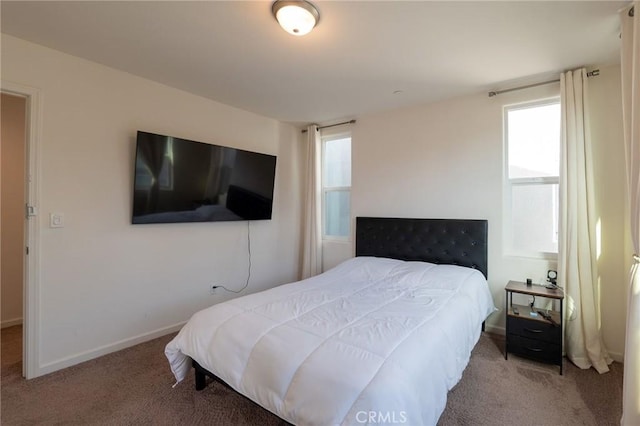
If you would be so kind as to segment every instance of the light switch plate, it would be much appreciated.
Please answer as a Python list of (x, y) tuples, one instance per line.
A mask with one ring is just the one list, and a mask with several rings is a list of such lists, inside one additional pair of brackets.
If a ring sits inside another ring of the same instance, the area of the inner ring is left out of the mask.
[(62, 213), (50, 213), (50, 227), (53, 228), (60, 228), (64, 227), (64, 214)]

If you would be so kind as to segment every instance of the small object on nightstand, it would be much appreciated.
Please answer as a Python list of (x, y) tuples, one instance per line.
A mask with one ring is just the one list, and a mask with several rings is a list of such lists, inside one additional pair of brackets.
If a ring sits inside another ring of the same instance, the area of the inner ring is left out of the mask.
[(515, 315), (519, 315), (519, 310), (515, 307), (513, 307), (512, 310)]
[(557, 283), (557, 272), (554, 270), (548, 270), (547, 277), (547, 281), (550, 283), (545, 286), (546, 288), (551, 290), (555, 290), (558, 288)]
[(527, 278), (526, 280), (526, 284), (528, 287), (532, 286), (532, 280), (531, 278)]

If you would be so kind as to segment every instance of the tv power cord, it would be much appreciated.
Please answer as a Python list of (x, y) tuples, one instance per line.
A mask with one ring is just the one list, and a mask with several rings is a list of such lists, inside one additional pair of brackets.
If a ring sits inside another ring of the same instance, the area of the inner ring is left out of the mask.
[(250, 227), (250, 221), (247, 221), (247, 238), (248, 260), (248, 270), (246, 282), (242, 288), (238, 290), (233, 290), (229, 289), (222, 285), (216, 286), (212, 286), (211, 289), (214, 290), (219, 288), (232, 293), (238, 294), (245, 290), (248, 286), (250, 281), (251, 273), (251, 250)]

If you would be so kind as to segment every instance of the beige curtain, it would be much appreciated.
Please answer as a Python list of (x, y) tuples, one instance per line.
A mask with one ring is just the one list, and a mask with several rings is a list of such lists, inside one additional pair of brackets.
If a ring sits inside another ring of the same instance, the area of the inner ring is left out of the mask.
[[(640, 29), (639, 25), (640, 1), (635, 1), (632, 5), (621, 12), (622, 45), (621, 54), (624, 134), (626, 165), (628, 184), (628, 203), (630, 210), (630, 219), (631, 239), (634, 251), (633, 262), (630, 273), (624, 365), (623, 404), (623, 415), (621, 423), (626, 426), (640, 425), (640, 262), (640, 185)], [(634, 10), (633, 17), (630, 11), (632, 6)]]
[(304, 208), (305, 214), (303, 222), (303, 250), (302, 279), (306, 278), (319, 274), (322, 270), (321, 202), (321, 142), (320, 133), (316, 125), (312, 125), (307, 128), (307, 136), (306, 147), (307, 151), (306, 172), (305, 204)]
[(565, 348), (568, 358), (580, 368), (594, 367), (600, 374), (609, 371), (608, 365), (612, 362), (604, 346), (600, 335), (597, 305), (599, 301), (596, 294), (597, 272), (595, 249), (595, 216), (591, 145), (588, 114), (588, 90), (586, 69), (565, 72), (561, 76), (561, 107), (562, 115), (560, 193), (560, 215), (558, 281), (560, 285), (565, 287), (567, 318), (565, 332)]

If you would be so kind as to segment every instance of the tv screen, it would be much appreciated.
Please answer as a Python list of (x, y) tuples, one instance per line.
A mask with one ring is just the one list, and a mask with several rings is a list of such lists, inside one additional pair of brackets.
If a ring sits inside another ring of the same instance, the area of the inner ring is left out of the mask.
[(256, 220), (271, 219), (276, 163), (275, 156), (140, 131), (137, 132), (132, 224)]

